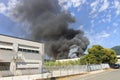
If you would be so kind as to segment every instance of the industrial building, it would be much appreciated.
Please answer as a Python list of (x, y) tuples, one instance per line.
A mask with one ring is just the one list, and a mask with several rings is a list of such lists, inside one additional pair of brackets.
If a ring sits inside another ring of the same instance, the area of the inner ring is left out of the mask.
[(120, 64), (120, 55), (117, 55), (118, 62), (116, 62)]
[[(14, 75), (30, 74), (41, 73), (42, 69), (42, 65), (44, 52), (44, 44), (42, 43), (40, 43), (28, 40), (18, 38), (14, 37), (6, 36), (4, 35), (0, 35), (0, 71), (4, 72), (5, 71), (9, 71), (6, 73), (10, 73)], [(0, 74), (2, 74), (1, 72)]]

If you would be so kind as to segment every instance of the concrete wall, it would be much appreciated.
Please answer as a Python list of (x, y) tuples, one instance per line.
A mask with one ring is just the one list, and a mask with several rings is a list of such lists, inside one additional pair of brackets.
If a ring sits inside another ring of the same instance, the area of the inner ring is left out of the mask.
[(18, 44), (28, 45), (36, 47), (39, 47), (40, 51), (43, 56), (44, 52), (44, 44), (40, 43), (27, 40), (17, 38), (6, 36), (0, 35), (0, 41), (11, 43), (15, 44), (13, 46), (15, 51), (18, 47)]
[(0, 51), (0, 59), (1, 61), (0, 62), (11, 62), (11, 61), (14, 55), (15, 57), (16, 55), (17, 54), (13, 51), (1, 50)]
[[(1, 47), (0, 52), (0, 62), (8, 62), (12, 63), (10, 65), (10, 70), (15, 76), (18, 71), (16, 70), (18, 65), (22, 66), (22, 65), (26, 67), (31, 68), (33, 63), (34, 67), (36, 63), (37, 67), (38, 65), (38, 69), (37, 69), (40, 73), (42, 69), (43, 58), (44, 52), (44, 44), (42, 43), (40, 43), (28, 40), (17, 38), (8, 36), (0, 35), (0, 49)], [(26, 49), (27, 51), (27, 49), (32, 51), (33, 50), (37, 50), (38, 52), (39, 53), (29, 52), (19, 51), (17, 50), (21, 48)], [(17, 63), (21, 62), (20, 63), (22, 64), (17, 65)], [(22, 74), (26, 73), (24, 70)], [(6, 50), (10, 48), (12, 50)], [(18, 75), (20, 73), (17, 73)], [(22, 71), (21, 72), (19, 71), (21, 73)]]
[[(0, 42), (4, 42), (14, 44), (12, 45), (13, 49), (12, 51), (2, 50), (0, 50), (0, 61), (9, 62), (11, 62), (11, 59), (17, 55), (18, 53), (18, 49), (19, 45), (24, 45), (33, 47), (37, 47), (39, 51), (39, 54), (41, 54), (36, 56), (41, 56), (40, 57), (41, 61), (44, 54), (44, 44), (36, 42), (26, 40), (22, 39), (20, 39), (12, 37), (0, 35)], [(28, 54), (27, 56), (31, 56), (32, 55), (33, 56), (31, 60), (36, 60), (36, 57), (35, 58), (34, 54), (30, 53), (32, 54)]]
[(119, 58), (117, 63), (119, 63), (120, 65), (120, 60)]
[(73, 61), (81, 59), (79, 58), (74, 58), (72, 59), (66, 59), (56, 60), (56, 62), (60, 62), (69, 61)]
[(118, 62), (120, 65), (120, 55), (117, 55), (118, 60), (117, 64)]
[(39, 74), (33, 75), (29, 75), (19, 76), (5, 77), (1, 77), (0, 80), (32, 80), (41, 79), (42, 80), (43, 78), (58, 77), (66, 76), (71, 75), (83, 73), (90, 71), (102, 70), (106, 68), (110, 68), (108, 64), (101, 64), (97, 65), (88, 65), (90, 66), (86, 65), (81, 65), (67, 66), (61, 67), (63, 66), (50, 67), (50, 70), (52, 70), (48, 73)]

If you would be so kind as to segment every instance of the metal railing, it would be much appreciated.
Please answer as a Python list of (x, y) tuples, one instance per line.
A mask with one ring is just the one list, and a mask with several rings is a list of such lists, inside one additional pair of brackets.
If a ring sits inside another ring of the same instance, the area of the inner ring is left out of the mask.
[[(91, 71), (101, 70), (106, 68), (110, 68), (108, 64), (90, 64), (92, 65), (88, 64), (90, 65), (78, 65), (64, 66), (47, 66), (42, 69), (44, 70), (42, 74), (41, 75), (39, 70), (31, 70), (29, 69), (25, 70), (21, 70), (15, 71), (22, 74), (19, 76), (14, 75), (9, 71), (0, 71), (0, 75), (4, 76), (8, 75), (6, 76), (12, 76), (10, 77), (6, 77), (0, 78), (0, 80), (17, 80), (18, 78), (22, 80), (33, 80), (33, 76), (35, 80), (35, 78), (41, 78), (41, 79), (45, 78), (58, 77), (66, 76), (71, 75), (77, 74), (84, 73)], [(28, 75), (25, 75), (26, 74)], [(22, 76), (23, 75), (25, 76)]]
[(101, 70), (106, 68), (110, 68), (108, 64), (90, 64), (92, 65), (88, 64), (90, 65), (80, 65), (66, 66), (50, 66), (48, 67), (47, 65), (46, 69), (50, 71), (49, 72), (53, 75), (50, 77), (57, 77), (71, 75), (83, 73), (91, 71)]

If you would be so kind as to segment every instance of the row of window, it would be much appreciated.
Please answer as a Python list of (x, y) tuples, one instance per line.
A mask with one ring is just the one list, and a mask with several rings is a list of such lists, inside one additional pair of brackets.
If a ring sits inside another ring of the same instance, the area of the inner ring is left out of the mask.
[(1, 61), (0, 64), (0, 71), (2, 71), (9, 70), (10, 64), (11, 63), (6, 62), (2, 63)]
[(12, 51), (12, 48), (13, 44), (8, 42), (4, 42), (0, 41), (0, 49), (3, 50), (8, 50)]
[[(36, 50), (32, 50), (19, 48), (18, 51), (26, 52), (33, 53), (38, 53), (40, 52)], [(2, 50), (7, 50), (12, 51), (12, 49), (6, 48), (0, 48)]]
[[(1, 42), (0, 40), (0, 50), (7, 50), (12, 51), (13, 49), (13, 44), (11, 43), (5, 42)], [(34, 50), (22, 48), (19, 47), (18, 50), (19, 51), (31, 53), (39, 53), (39, 51), (38, 50)], [(24, 47), (27, 47), (25, 46), (21, 45)], [(20, 44), (19, 46), (21, 46)], [(30, 46), (29, 45), (29, 47), (30, 47)], [(36, 47), (35, 46), (35, 48), (36, 48)]]
[(6, 48), (0, 48), (2, 50), (7, 50), (12, 51), (12, 49)]
[(117, 59), (120, 59), (120, 57), (117, 57)]
[(32, 50), (19, 48), (18, 51), (26, 52), (31, 53), (38, 53), (40, 52), (36, 50)]

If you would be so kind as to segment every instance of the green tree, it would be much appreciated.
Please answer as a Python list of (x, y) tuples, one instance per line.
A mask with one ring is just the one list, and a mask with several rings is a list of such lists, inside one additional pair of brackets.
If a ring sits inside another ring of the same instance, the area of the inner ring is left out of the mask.
[(105, 48), (101, 51), (103, 51), (102, 62), (102, 63), (106, 63), (113, 64), (117, 62), (117, 56), (115, 51), (111, 49), (107, 49)]
[(98, 64), (103, 62), (102, 61), (103, 51), (101, 50), (105, 49), (101, 46), (99, 45), (93, 45), (92, 48), (89, 48), (88, 51), (89, 54), (93, 54), (95, 56), (96, 60), (97, 65)]
[(107, 49), (102, 47), (103, 46), (97, 45), (93, 45), (92, 47), (88, 49), (88, 54), (84, 56), (80, 59), (80, 63), (83, 64), (95, 64), (106, 63), (113, 64), (117, 62), (117, 57), (115, 51), (111, 49)]
[(83, 64), (98, 64), (99, 63), (96, 58), (95, 55), (91, 54), (88, 54), (84, 56), (80, 59), (80, 63)]

